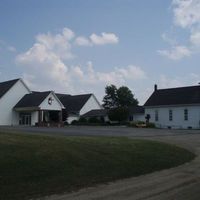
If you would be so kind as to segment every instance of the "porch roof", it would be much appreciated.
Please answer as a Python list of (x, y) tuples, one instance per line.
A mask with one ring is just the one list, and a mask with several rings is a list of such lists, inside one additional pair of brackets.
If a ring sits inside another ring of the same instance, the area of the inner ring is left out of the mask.
[(51, 92), (52, 91), (46, 91), (44, 92), (33, 92), (29, 94), (26, 94), (14, 107), (15, 111), (16, 110), (20, 108), (38, 108), (39, 110), (39, 106)]

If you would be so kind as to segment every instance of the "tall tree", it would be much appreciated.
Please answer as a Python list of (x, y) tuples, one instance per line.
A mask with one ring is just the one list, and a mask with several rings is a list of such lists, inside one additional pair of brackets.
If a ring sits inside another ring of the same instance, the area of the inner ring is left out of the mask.
[(117, 89), (115, 85), (110, 85), (105, 87), (105, 92), (106, 94), (103, 99), (103, 107), (106, 109), (114, 108), (117, 107)]
[(134, 96), (129, 88), (125, 86), (121, 86), (121, 87), (117, 89), (117, 98), (118, 106), (125, 107), (138, 105), (138, 100), (134, 98)]
[(118, 88), (114, 85), (108, 85), (110, 86), (106, 86), (105, 91), (106, 94), (103, 99), (103, 105), (105, 109), (109, 109), (121, 107), (128, 107), (133, 105), (138, 105), (138, 100), (134, 98), (134, 96), (129, 88), (125, 86), (121, 86), (121, 87), (117, 89)]

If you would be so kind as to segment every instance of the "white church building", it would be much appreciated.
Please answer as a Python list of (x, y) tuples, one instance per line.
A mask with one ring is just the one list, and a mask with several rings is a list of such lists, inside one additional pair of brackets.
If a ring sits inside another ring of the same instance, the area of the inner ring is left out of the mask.
[(101, 105), (93, 94), (74, 95), (62, 94), (57, 94), (52, 91), (39, 92), (31, 91), (24, 81), (21, 79), (16, 79), (14, 80), (6, 81), (0, 83), (0, 125), (37, 125), (44, 126), (54, 124), (61, 124), (66, 121), (70, 122), (73, 120), (77, 120), (83, 114), (93, 109), (102, 109)]
[(157, 89), (157, 85), (154, 86), (154, 91), (144, 105), (145, 109), (145, 115), (148, 119), (149, 116), (149, 121), (155, 123), (156, 126), (160, 128), (166, 128), (189, 129), (200, 129), (200, 85), (194, 86), (182, 87), (163, 89)]

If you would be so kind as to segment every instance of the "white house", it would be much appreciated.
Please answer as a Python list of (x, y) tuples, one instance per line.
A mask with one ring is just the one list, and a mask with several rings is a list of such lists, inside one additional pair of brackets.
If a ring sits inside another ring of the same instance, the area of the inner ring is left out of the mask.
[(196, 129), (200, 129), (200, 85), (196, 86), (182, 87), (177, 88), (161, 89), (157, 89), (157, 85), (155, 85), (153, 94), (149, 98), (144, 105), (145, 107), (145, 115), (146, 117), (150, 116), (149, 121), (155, 123), (156, 126), (162, 128), (170, 128), (191, 129), (189, 128)]
[(63, 121), (65, 121), (66, 120), (65, 118), (67, 117), (67, 122), (70, 123), (74, 120), (78, 120), (82, 115), (94, 109), (102, 109), (102, 107), (95, 96), (93, 95), (95, 94), (89, 94), (75, 95), (57, 94), (56, 94), (64, 106), (65, 106), (65, 110), (63, 110), (63, 114), (66, 113), (67, 115), (66, 117), (63, 115)]
[(108, 115), (108, 110), (104, 109), (95, 109), (91, 110), (87, 112), (80, 117), (82, 117), (88, 120), (91, 118), (96, 118), (101, 121), (104, 122), (110, 122)]
[(101, 106), (96, 98), (93, 94), (77, 95), (74, 96), (62, 94), (56, 94), (52, 91), (38, 92), (32, 92), (23, 81), (22, 79), (16, 79), (0, 83), (0, 125), (41, 125), (62, 124), (63, 121), (66, 121), (66, 116), (69, 116), (68, 119), (70, 123), (74, 119), (78, 119), (80, 115), (81, 115), (93, 109), (100, 109)]
[(20, 79), (17, 79), (13, 80), (0, 83), (0, 125), (17, 125), (19, 122), (19, 117), (18, 112), (16, 112), (13, 108), (25, 94), (27, 94), (31, 93), (31, 92), (24, 82)]

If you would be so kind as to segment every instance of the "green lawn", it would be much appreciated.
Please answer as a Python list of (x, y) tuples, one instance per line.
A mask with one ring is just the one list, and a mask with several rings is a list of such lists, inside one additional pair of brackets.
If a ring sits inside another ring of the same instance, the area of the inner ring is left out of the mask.
[(44, 195), (48, 195), (76, 190), (83, 187), (90, 186), (95, 184), (133, 176), (136, 176), (179, 165), (194, 158), (194, 154), (178, 147), (157, 142), (141, 140), (135, 140), (122, 137), (65, 137), (43, 136), (36, 136), (27, 134), (18, 134), (0, 133), (0, 199), (7, 200), (13, 199), (18, 200), (27, 199), (31, 197), (36, 197)]

